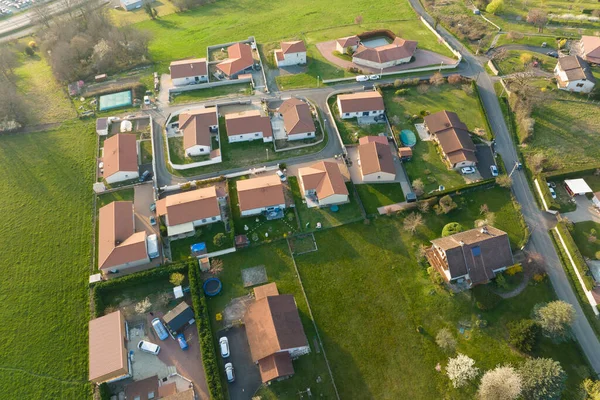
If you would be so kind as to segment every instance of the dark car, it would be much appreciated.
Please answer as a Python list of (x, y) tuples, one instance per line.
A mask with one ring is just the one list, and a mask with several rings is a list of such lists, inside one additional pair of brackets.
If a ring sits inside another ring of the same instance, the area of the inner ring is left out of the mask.
[(144, 182), (149, 180), (152, 179), (152, 175), (151, 171), (147, 170), (139, 177), (139, 182)]
[(188, 349), (188, 345), (186, 341), (185, 337), (183, 333), (181, 333), (177, 335), (177, 340), (181, 349), (183, 350), (187, 350)]
[(558, 58), (559, 56), (557, 52), (555, 51), (550, 51), (545, 54), (551, 57)]

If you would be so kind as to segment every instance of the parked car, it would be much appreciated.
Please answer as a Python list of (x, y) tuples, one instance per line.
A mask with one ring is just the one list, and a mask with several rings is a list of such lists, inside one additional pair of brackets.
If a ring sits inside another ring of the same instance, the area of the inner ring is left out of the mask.
[(234, 370), (232, 363), (227, 363), (225, 366), (225, 370), (228, 382), (233, 382), (235, 381), (235, 377)]
[(369, 80), (376, 80), (380, 79), (380, 76), (378, 75), (370, 75), (369, 78)]
[(546, 48), (547, 46), (547, 42), (542, 42), (541, 47)]
[(161, 322), (159, 318), (154, 318), (151, 322), (151, 324), (153, 328), (160, 340), (164, 340), (168, 338), (168, 333), (162, 322)]
[(158, 245), (158, 241), (157, 236), (156, 234), (152, 234), (147, 237), (148, 256), (152, 259), (156, 258), (160, 256)]
[(139, 182), (144, 182), (152, 178), (152, 174), (150, 170), (146, 170), (139, 178)]
[(187, 350), (188, 349), (188, 345), (186, 341), (185, 337), (183, 333), (181, 333), (177, 335), (177, 340), (181, 349), (183, 350)]
[(143, 100), (144, 100), (144, 104), (146, 105), (150, 105), (151, 104), (150, 97), (146, 95)]
[(516, 163), (515, 161), (515, 166), (517, 170), (522, 170), (523, 166), (521, 165), (523, 164), (517, 161)]
[(496, 165), (491, 165), (490, 168), (491, 173), (493, 177), (497, 177), (499, 174), (498, 169)]
[(558, 58), (559, 56), (558, 52), (554, 51), (550, 51), (545, 54), (551, 57)]
[(474, 167), (465, 167), (461, 168), (461, 173), (466, 174), (472, 174), (476, 172), (476, 171)]
[(150, 211), (153, 212), (156, 210), (156, 203), (152, 203), (150, 206)]
[(557, 197), (556, 193), (554, 189), (550, 187), (549, 190), (552, 198), (554, 199), (558, 198)]
[(369, 77), (365, 75), (358, 75), (360, 76), (356, 76), (356, 80), (357, 82), (361, 82), (368, 81), (369, 79)]
[(230, 356), (229, 345), (227, 337), (222, 337), (219, 339), (219, 343), (221, 354), (223, 358), (227, 358)]
[(148, 354), (158, 355), (160, 351), (160, 346), (157, 345), (153, 343), (143, 340), (141, 340), (138, 344), (138, 349), (145, 352), (150, 353)]
[(154, 216), (150, 216), (149, 219), (149, 221), (152, 226), (156, 225), (156, 220)]
[(283, 183), (284, 182), (288, 179), (287, 178), (284, 173), (280, 170), (277, 170), (276, 175), (277, 173), (277, 175), (280, 179)]

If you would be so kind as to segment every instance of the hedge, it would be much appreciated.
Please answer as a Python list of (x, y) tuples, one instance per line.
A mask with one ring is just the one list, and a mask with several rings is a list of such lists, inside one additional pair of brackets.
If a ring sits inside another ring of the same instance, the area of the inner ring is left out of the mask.
[[(587, 290), (592, 290), (595, 284), (594, 278), (592, 277), (588, 266), (576, 245), (569, 231), (564, 222), (559, 222), (556, 226), (562, 237), (565, 243), (568, 250), (571, 255), (579, 273), (581, 275)], [(561, 244), (559, 240), (559, 244)]]
[(207, 382), (210, 398), (213, 400), (225, 400), (224, 396), (214, 344), (206, 302), (206, 298), (202, 289), (203, 282), (199, 276), (198, 265), (195, 263), (189, 263), (188, 277), (198, 333), (203, 365)]
[(546, 178), (543, 174), (537, 176), (538, 184), (539, 184), (541, 193), (543, 198), (547, 205), (550, 210), (561, 211), (561, 205), (554, 199), (552, 197), (550, 193)]
[(480, 93), (477, 84), (475, 80), (472, 80), (471, 83), (473, 89), (477, 96), (480, 112), (483, 114), (486, 126), (487, 129), (490, 134), (490, 138), (491, 136), (492, 140), (495, 136), (494, 132), (492, 131), (488, 116), (482, 101)]
[(585, 175), (593, 174), (600, 166), (599, 164), (598, 166), (589, 168), (581, 169), (577, 170), (577, 169), (565, 171), (566, 170), (551, 172), (544, 174), (545, 178), (555, 180), (573, 178), (578, 178)]
[(437, 197), (441, 197), (449, 193), (451, 196), (459, 194), (459, 191), (463, 193), (482, 189), (494, 187), (496, 184), (495, 178), (491, 178), (474, 183), (461, 185), (453, 188), (426, 194), (420, 198), (425, 199)]

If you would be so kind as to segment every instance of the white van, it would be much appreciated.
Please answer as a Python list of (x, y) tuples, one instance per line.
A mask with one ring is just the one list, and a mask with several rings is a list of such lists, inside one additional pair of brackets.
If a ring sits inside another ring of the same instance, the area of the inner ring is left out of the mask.
[(148, 254), (151, 260), (152, 259), (159, 257), (159, 253), (157, 236), (156, 234), (152, 234), (147, 237), (147, 240)]
[(355, 78), (357, 82), (361, 82), (368, 81), (369, 79), (369, 77), (365, 75), (358, 75), (360, 76), (356, 76), (356, 78)]
[(150, 342), (143, 340), (139, 342), (137, 347), (142, 351), (155, 355), (158, 355), (160, 351), (160, 346)]

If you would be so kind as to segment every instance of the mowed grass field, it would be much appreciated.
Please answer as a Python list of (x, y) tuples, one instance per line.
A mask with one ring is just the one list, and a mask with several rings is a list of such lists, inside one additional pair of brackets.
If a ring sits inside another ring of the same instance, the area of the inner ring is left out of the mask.
[(2, 215), (0, 222), (0, 271), (2, 278), (0, 285), (0, 360), (0, 399), (66, 399), (83, 400), (91, 397), (91, 387), (87, 381), (87, 360), (89, 307), (87, 285), (91, 259), (93, 158), (95, 141), (93, 123), (72, 122), (50, 131), (35, 133), (0, 136), (0, 208)]

